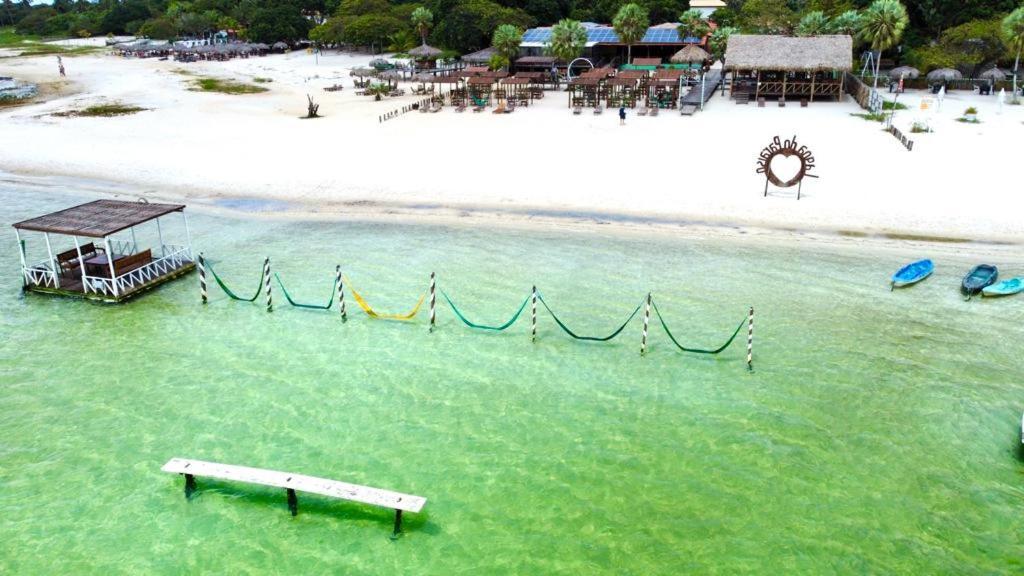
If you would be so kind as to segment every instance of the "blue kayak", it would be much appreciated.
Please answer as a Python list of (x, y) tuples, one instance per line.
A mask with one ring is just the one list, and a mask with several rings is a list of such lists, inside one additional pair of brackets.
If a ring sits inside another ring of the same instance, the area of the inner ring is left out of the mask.
[(904, 266), (891, 277), (891, 289), (897, 287), (902, 287), (914, 284), (923, 280), (932, 274), (934, 270), (934, 263), (929, 259), (924, 259)]
[(983, 296), (1005, 296), (1017, 294), (1024, 291), (1024, 278), (1021, 277), (1011, 278), (983, 288), (982, 292)]

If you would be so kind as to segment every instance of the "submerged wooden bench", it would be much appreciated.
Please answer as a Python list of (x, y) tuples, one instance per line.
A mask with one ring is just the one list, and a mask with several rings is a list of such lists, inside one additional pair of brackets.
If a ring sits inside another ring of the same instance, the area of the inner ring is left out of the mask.
[(394, 534), (400, 534), (403, 511), (419, 513), (427, 498), (375, 488), (315, 477), (263, 469), (178, 458), (172, 458), (162, 468), (163, 472), (183, 474), (185, 478), (185, 495), (188, 499), (196, 489), (195, 476), (256, 484), (286, 489), (289, 509), (293, 516), (297, 515), (298, 507), (296, 491), (300, 491), (388, 508), (395, 510)]

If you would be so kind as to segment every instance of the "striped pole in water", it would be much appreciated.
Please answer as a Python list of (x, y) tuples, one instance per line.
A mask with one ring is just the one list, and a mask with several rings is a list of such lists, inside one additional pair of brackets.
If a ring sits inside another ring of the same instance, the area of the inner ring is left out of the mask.
[(207, 287), (204, 255), (201, 251), (198, 256), (199, 279), (200, 281), (201, 299), (202, 303), (206, 304), (208, 300), (207, 291)]
[(435, 309), (436, 299), (435, 295), (436, 281), (435, 273), (433, 271), (430, 276), (430, 308), (429, 312), (430, 318), (430, 331), (432, 331), (435, 325)]
[(264, 264), (264, 280), (266, 287), (266, 304), (268, 312), (272, 312), (273, 308), (272, 301), (272, 293), (271, 274), (269, 257), (266, 257)]
[(532, 289), (531, 306), (531, 320), (532, 324), (531, 333), (531, 340), (534, 341), (536, 340), (537, 327), (537, 290), (535, 285)]
[(649, 324), (651, 305), (651, 293), (648, 293), (646, 301), (645, 311), (643, 323), (642, 338), (641, 351), (641, 355), (645, 354), (647, 345), (648, 328)]
[(339, 306), (340, 312), (343, 322), (347, 321), (347, 315), (344, 290), (344, 284), (340, 270), (340, 264), (337, 268), (337, 277), (339, 297)]
[(748, 321), (747, 355), (747, 362), (748, 370), (752, 371), (752, 360), (753, 342), (754, 320), (754, 308), (750, 306)]

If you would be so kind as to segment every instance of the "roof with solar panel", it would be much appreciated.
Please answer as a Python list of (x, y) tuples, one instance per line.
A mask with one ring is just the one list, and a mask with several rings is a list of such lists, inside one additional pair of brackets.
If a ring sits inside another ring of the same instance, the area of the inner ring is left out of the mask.
[[(649, 27), (644, 37), (638, 44), (667, 44), (700, 43), (702, 39), (694, 37), (680, 39), (676, 23), (666, 23), (655, 26)], [(592, 47), (599, 44), (617, 44), (621, 43), (613, 27), (584, 21), (582, 25), (587, 33), (586, 47)], [(538, 27), (526, 30), (523, 35), (521, 46), (529, 48), (542, 48), (551, 42), (551, 27)]]

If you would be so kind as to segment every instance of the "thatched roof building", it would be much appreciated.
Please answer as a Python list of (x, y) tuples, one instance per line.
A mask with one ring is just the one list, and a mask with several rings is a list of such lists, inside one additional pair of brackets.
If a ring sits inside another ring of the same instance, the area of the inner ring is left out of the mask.
[(813, 37), (795, 37), (764, 35), (732, 35), (729, 40), (725, 56), (725, 69), (733, 71), (731, 92), (732, 98), (745, 101), (752, 99), (762, 102), (767, 98), (778, 99), (782, 106), (788, 98), (812, 102), (817, 98), (843, 99), (845, 74), (853, 69), (852, 38), (848, 35), (829, 35)]
[(671, 63), (702, 63), (710, 59), (708, 52), (696, 45), (689, 44), (674, 54), (671, 58)]
[(424, 44), (409, 50), (408, 54), (418, 60), (435, 60), (443, 54), (443, 51), (437, 48)]
[(479, 66), (488, 65), (489, 61), (497, 52), (494, 47), (489, 47), (482, 50), (462, 56), (461, 60), (469, 66)]
[(851, 37), (847, 35), (830, 35), (811, 37), (796, 37), (765, 35), (732, 35), (729, 40), (725, 56), (725, 66), (727, 70), (758, 70), (815, 72), (820, 71), (851, 71), (853, 47)]

